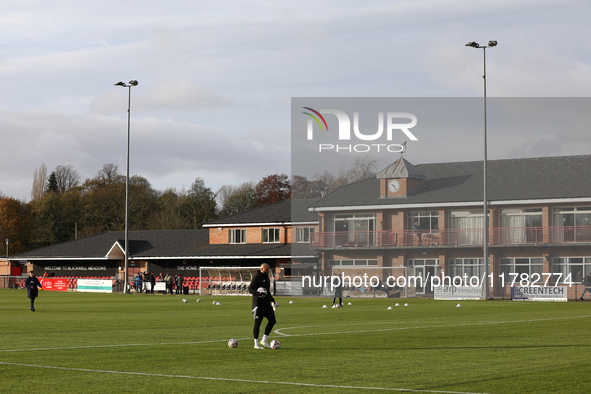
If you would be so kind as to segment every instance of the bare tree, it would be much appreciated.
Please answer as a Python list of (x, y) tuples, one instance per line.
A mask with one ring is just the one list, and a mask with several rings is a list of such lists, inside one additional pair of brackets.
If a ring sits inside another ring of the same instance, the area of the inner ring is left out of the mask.
[(78, 185), (80, 178), (80, 176), (78, 172), (74, 170), (72, 165), (65, 166), (61, 165), (56, 168), (54, 172), (56, 177), (58, 193), (63, 194), (70, 188)]
[(96, 177), (101, 179), (108, 180), (110, 181), (115, 179), (120, 175), (119, 173), (118, 166), (114, 164), (110, 163), (103, 165), (102, 169), (98, 172)]
[(377, 172), (379, 161), (377, 158), (371, 155), (363, 155), (355, 159), (348, 173), (348, 179), (350, 183), (356, 182), (375, 177)]
[(225, 217), (231, 215), (243, 212), (256, 207), (257, 203), (255, 196), (255, 183), (252, 181), (247, 181), (238, 186), (226, 185), (222, 186), (219, 191), (217, 197), (221, 208), (219, 213), (221, 217)]
[(31, 200), (38, 200), (42, 198), (44, 194), (47, 180), (47, 167), (45, 163), (42, 163), (39, 168), (34, 171), (33, 179), (33, 183), (31, 193)]
[(330, 190), (331, 186), (336, 180), (335, 176), (331, 173), (326, 170), (320, 174), (315, 174), (313, 178), (316, 185), (316, 187), (319, 191), (321, 196)]

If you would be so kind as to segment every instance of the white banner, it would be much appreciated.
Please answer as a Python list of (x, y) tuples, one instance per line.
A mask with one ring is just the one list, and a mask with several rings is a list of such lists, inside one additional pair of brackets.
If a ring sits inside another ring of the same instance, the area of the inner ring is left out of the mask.
[(77, 279), (77, 292), (99, 292), (112, 293), (113, 284), (113, 280), (84, 279)]
[(448, 285), (444, 286), (433, 286), (434, 294), (434, 299), (451, 300), (459, 300), (480, 299), (482, 296), (482, 286), (459, 286)]
[(546, 287), (540, 286), (533, 286), (529, 287), (511, 287), (511, 299), (518, 301), (553, 301), (566, 302), (568, 299), (568, 287), (564, 286), (550, 286)]

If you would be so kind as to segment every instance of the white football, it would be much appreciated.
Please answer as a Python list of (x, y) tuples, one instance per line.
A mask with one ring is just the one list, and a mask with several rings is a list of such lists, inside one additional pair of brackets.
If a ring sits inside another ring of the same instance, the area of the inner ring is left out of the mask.
[(281, 346), (279, 341), (277, 340), (272, 340), (270, 344), (271, 349), (279, 349), (280, 347)]
[(196, 302), (199, 303), (202, 301), (199, 299), (197, 299)]
[(231, 348), (237, 348), (238, 344), (238, 341), (235, 339), (233, 338), (228, 341), (228, 346)]
[(187, 303), (188, 302), (187, 299), (182, 299), (183, 304), (184, 303)]
[(214, 305), (216, 305), (216, 301), (215, 300), (211, 303)]
[(267, 290), (265, 288), (261, 287), (260, 286), (257, 290), (257, 295), (262, 298), (266, 297), (267, 293)]

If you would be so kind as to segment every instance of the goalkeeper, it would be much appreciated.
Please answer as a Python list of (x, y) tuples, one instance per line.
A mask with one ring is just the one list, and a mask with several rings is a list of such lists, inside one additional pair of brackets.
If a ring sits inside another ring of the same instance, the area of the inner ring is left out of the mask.
[[(253, 278), (249, 286), (249, 293), (253, 295), (252, 300), (252, 313), (255, 321), (253, 330), (254, 340), (254, 349), (262, 349), (269, 346), (268, 337), (276, 321), (274, 312), (277, 306), (273, 297), (270, 293), (270, 276), (269, 278), (270, 267), (267, 263), (263, 263)], [(267, 318), (267, 324), (262, 339), (259, 344), (259, 336), (260, 328), (263, 318)]]

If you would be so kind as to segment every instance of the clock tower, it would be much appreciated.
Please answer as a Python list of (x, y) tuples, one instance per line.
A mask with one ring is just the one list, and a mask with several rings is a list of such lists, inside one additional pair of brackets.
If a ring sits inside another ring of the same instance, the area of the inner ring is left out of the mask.
[(380, 198), (396, 198), (407, 197), (417, 190), (426, 176), (423, 172), (402, 157), (401, 158), (376, 175), (379, 180), (380, 178)]

